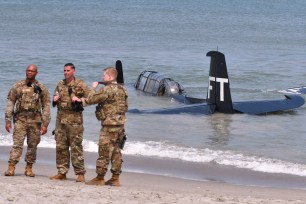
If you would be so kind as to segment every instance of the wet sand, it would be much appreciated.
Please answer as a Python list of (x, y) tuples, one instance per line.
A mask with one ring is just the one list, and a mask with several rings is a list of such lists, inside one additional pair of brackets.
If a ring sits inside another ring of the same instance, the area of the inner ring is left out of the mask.
[[(212, 165), (204, 171), (211, 177), (217, 179), (207, 179), (209, 176), (203, 176), (203, 180), (199, 181), (188, 179), (175, 178), (171, 175), (165, 176), (141, 173), (141, 165), (143, 171), (157, 165), (156, 169), (161, 173), (172, 170), (184, 173), (186, 170), (198, 172), (196, 164), (193, 164), (177, 162), (166, 162), (164, 163), (157, 159), (150, 160), (139, 157), (125, 157), (124, 170), (120, 177), (121, 183), (121, 187), (99, 186), (89, 186), (82, 183), (76, 183), (73, 169), (70, 169), (67, 181), (52, 181), (48, 177), (56, 174), (55, 159), (54, 149), (39, 149), (38, 161), (34, 168), (37, 177), (29, 178), (24, 175), (24, 168), (25, 164), (22, 160), (16, 167), (15, 176), (11, 177), (4, 176), (4, 172), (7, 168), (8, 147), (1, 147), (0, 156), (1, 154), (0, 169), (1, 173), (0, 186), (0, 203), (107, 203), (306, 203), (306, 190), (291, 188), (281, 183), (289, 183), (302, 186), (306, 183), (305, 178), (301, 177), (291, 177), (286, 175), (274, 174), (259, 174), (246, 171), (236, 171)], [(95, 171), (92, 167), (96, 158), (96, 153), (86, 153), (87, 165), (87, 172), (85, 177), (87, 181), (96, 176)], [(249, 183), (253, 180), (257, 179), (262, 180), (257, 186), (247, 185), (238, 185), (227, 181), (230, 177), (238, 183), (241, 182)], [(263, 187), (264, 179), (267, 183), (272, 182), (279, 187)], [(138, 173), (129, 173), (128, 169), (133, 170), (138, 169)], [(249, 181), (245, 181), (244, 177), (251, 177)], [(106, 174), (106, 179), (110, 178), (110, 174)], [(282, 180), (278, 183), (274, 180)], [(239, 173), (241, 177), (239, 182)]]

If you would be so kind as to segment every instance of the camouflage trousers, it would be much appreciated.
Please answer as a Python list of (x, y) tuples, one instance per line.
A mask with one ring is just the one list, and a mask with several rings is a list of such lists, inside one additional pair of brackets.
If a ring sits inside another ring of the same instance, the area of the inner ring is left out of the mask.
[(10, 154), (9, 163), (17, 164), (19, 161), (22, 154), (24, 142), (25, 138), (27, 138), (27, 151), (25, 157), (25, 162), (30, 163), (35, 163), (36, 161), (36, 157), (37, 147), (40, 142), (40, 138), (41, 134), (40, 132), (41, 128), (41, 123), (28, 123), (23, 121), (17, 120), (14, 125), (13, 138), (13, 145), (10, 151)]
[(123, 125), (119, 125), (109, 126), (105, 125), (101, 128), (100, 133), (99, 144), (99, 148), (98, 152), (99, 156), (96, 162), (96, 173), (101, 175), (105, 175), (108, 169), (108, 166), (111, 161), (111, 165), (112, 163), (111, 172), (114, 174), (118, 174), (118, 176), (121, 172), (122, 160), (122, 156), (121, 151), (119, 147), (119, 142), (121, 138), (124, 134), (124, 127)]
[(57, 122), (56, 127), (55, 133), (56, 147), (56, 161), (58, 173), (62, 174), (66, 174), (68, 172), (70, 165), (70, 158), (71, 156), (71, 161), (73, 168), (74, 166), (74, 171), (76, 175), (81, 174), (85, 174), (84, 159), (82, 142), (83, 140), (83, 131), (84, 129), (82, 124), (64, 124)]

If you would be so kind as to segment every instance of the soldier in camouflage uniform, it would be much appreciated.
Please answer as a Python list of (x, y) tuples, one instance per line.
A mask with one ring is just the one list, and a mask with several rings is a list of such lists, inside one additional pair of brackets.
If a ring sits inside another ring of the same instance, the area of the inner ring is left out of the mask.
[(8, 93), (7, 100), (7, 106), (5, 116), (6, 123), (5, 127), (8, 132), (10, 132), (12, 125), (12, 119), (14, 123), (13, 140), (13, 145), (10, 152), (9, 165), (8, 169), (5, 173), (5, 176), (13, 176), (14, 174), (16, 164), (19, 162), (22, 153), (25, 137), (27, 137), (27, 151), (25, 157), (26, 164), (25, 175), (33, 178), (35, 175), (32, 170), (32, 166), (36, 161), (36, 155), (37, 147), (40, 142), (40, 136), (46, 134), (50, 119), (50, 98), (49, 93), (45, 86), (37, 81), (35, 78), (38, 72), (37, 66), (31, 63), (26, 70), (26, 79), (15, 83)]
[[(127, 99), (128, 97), (126, 89), (116, 81), (118, 72), (114, 67), (109, 67), (104, 70), (104, 81), (105, 87), (100, 89), (99, 91), (96, 91), (96, 87), (98, 86), (98, 82), (94, 82), (92, 85), (93, 88), (90, 92), (87, 98), (81, 98), (83, 105), (98, 104), (96, 112), (97, 119), (101, 121), (102, 127), (100, 131), (99, 144), (98, 152), (99, 156), (96, 162), (96, 170), (97, 176), (85, 184), (91, 185), (108, 185), (119, 186), (119, 176), (121, 172), (122, 158), (121, 151), (119, 145), (125, 135), (124, 130), (124, 125), (126, 121), (125, 113), (128, 111), (128, 104)], [(106, 182), (104, 181), (104, 177), (107, 171), (110, 161), (112, 165), (111, 170), (112, 174), (112, 178)]]
[(84, 159), (82, 142), (83, 140), (83, 116), (82, 114), (83, 108), (81, 103), (74, 100), (83, 97), (87, 97), (89, 90), (85, 82), (80, 79), (75, 78), (75, 67), (71, 62), (64, 65), (64, 73), (65, 79), (59, 81), (54, 93), (53, 100), (53, 106), (57, 106), (57, 113), (55, 133), (56, 147), (56, 161), (58, 172), (59, 173), (56, 175), (49, 178), (53, 180), (66, 180), (66, 175), (70, 166), (70, 158), (71, 156), (71, 161), (75, 174), (77, 175), (76, 182), (85, 182), (84, 173), (85, 175)]

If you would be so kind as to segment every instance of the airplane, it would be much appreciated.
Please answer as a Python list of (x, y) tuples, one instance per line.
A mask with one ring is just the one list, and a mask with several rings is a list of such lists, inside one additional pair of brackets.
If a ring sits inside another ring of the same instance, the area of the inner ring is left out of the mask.
[(127, 112), (142, 114), (178, 114), (182, 113), (191, 114), (200, 114), (209, 115), (217, 112), (222, 113), (234, 114), (235, 113), (244, 113), (252, 115), (259, 115), (284, 111), (291, 110), (302, 106), (305, 102), (304, 98), (296, 94), (285, 95), (285, 99), (254, 100), (250, 101), (232, 102), (228, 73), (224, 54), (218, 51), (211, 51), (206, 54), (206, 56), (211, 57), (209, 76), (209, 81), (206, 99), (193, 98), (186, 95), (181, 85), (170, 78), (155, 71), (145, 71), (140, 74), (138, 79), (135, 84), (135, 88), (144, 92), (154, 95), (167, 95), (185, 104), (178, 107), (145, 110), (131, 109)]

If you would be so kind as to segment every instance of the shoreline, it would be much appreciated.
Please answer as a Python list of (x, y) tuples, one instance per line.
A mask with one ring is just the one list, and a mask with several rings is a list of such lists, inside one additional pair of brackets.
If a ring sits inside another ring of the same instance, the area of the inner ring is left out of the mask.
[[(24, 171), (25, 163), (22, 159), (16, 166), (15, 176), (11, 177), (4, 176), (4, 172), (7, 168), (7, 162), (3, 159), (8, 157), (9, 147), (0, 147), (0, 153), (1, 157), (0, 164), (1, 173), (0, 188), (2, 189), (0, 193), (0, 203), (51, 203), (86, 203), (123, 203), (210, 203), (296, 203), (306, 203), (306, 190), (289, 188), (285, 186), (273, 187), (269, 187), (246, 185), (239, 185), (222, 180), (222, 178), (227, 178), (234, 177), (235, 180), (240, 176), (241, 180), (250, 177), (254, 180), (260, 178), (269, 182), (276, 178), (284, 180), (281, 182), (290, 182), (290, 178), (285, 175), (278, 175), (264, 174), (260, 176), (249, 172), (236, 172), (229, 169), (217, 166), (205, 172), (210, 176), (214, 174), (218, 175), (219, 180), (213, 179), (207, 179), (202, 181), (191, 179), (176, 178), (171, 175), (157, 175), (145, 173), (146, 169), (158, 164), (161, 172), (163, 167), (175, 169), (178, 171), (185, 171), (180, 167), (184, 166), (188, 169), (195, 167), (182, 164), (157, 161), (154, 159), (148, 159), (124, 156), (123, 172), (120, 178), (121, 187), (99, 186), (89, 186), (82, 183), (76, 183), (73, 168), (70, 169), (67, 175), (68, 181), (53, 181), (48, 178), (58, 173), (55, 164), (55, 150), (39, 148), (37, 163), (33, 166), (33, 170), (36, 175), (33, 179), (24, 175)], [(96, 176), (94, 168), (89, 168), (86, 164), (87, 170), (84, 178), (88, 181)], [(87, 162), (93, 165), (96, 158), (96, 153), (86, 153)], [(137, 165), (134, 170), (140, 166), (144, 169), (142, 173), (128, 172), (132, 165)], [(106, 180), (110, 178), (110, 172), (108, 172), (105, 178)], [(301, 177), (302, 183), (306, 183), (305, 178)], [(46, 159), (47, 162), (43, 163), (41, 159)]]
[[(212, 182), (225, 183), (231, 185), (265, 187), (270, 187), (274, 188), (298, 190), (306, 190), (306, 177), (276, 173), (268, 173), (255, 171), (212, 163), (205, 163), (207, 164), (200, 163), (158, 158), (151, 158), (140, 156), (123, 155), (123, 159), (122, 172), (144, 174), (155, 176), (162, 176), (176, 179), (180, 179), (201, 182)], [(38, 148), (37, 153), (37, 161), (33, 168), (37, 165), (44, 165), (49, 167), (56, 175), (57, 171), (55, 161), (55, 149), (49, 148)], [(93, 152), (84, 152), (86, 171), (94, 171), (97, 157), (97, 153)], [(9, 156), (10, 147), (6, 146), (0, 146), (0, 163), (6, 163)], [(25, 146), (24, 148), (22, 157), (16, 167), (24, 165)], [(69, 171), (73, 174), (73, 168), (71, 164)], [(2, 175), (4, 172), (6, 167), (2, 171)]]
[[(0, 198), (0, 203), (61, 203), (121, 203), (123, 202), (128, 204), (137, 203), (234, 203), (306, 203), (306, 191), (263, 187), (258, 187), (234, 185), (220, 182), (206, 181), (196, 181), (139, 173), (131, 173), (123, 172), (120, 177), (121, 187), (99, 186), (90, 186), (80, 183), (75, 183), (75, 176), (71, 170), (67, 173), (68, 180), (64, 181), (53, 181), (48, 178), (56, 173), (56, 168), (46, 165), (36, 164), (34, 167), (35, 177), (31, 178), (24, 175), (24, 163), (19, 163), (16, 168), (15, 176), (11, 177), (5, 177), (1, 171), (0, 189), (1, 187)], [(95, 171), (88, 168), (85, 179), (89, 180), (95, 177)], [(1, 161), (0, 166), (2, 171), (6, 170), (7, 166), (6, 162)], [(111, 176), (108, 172), (106, 179)]]

